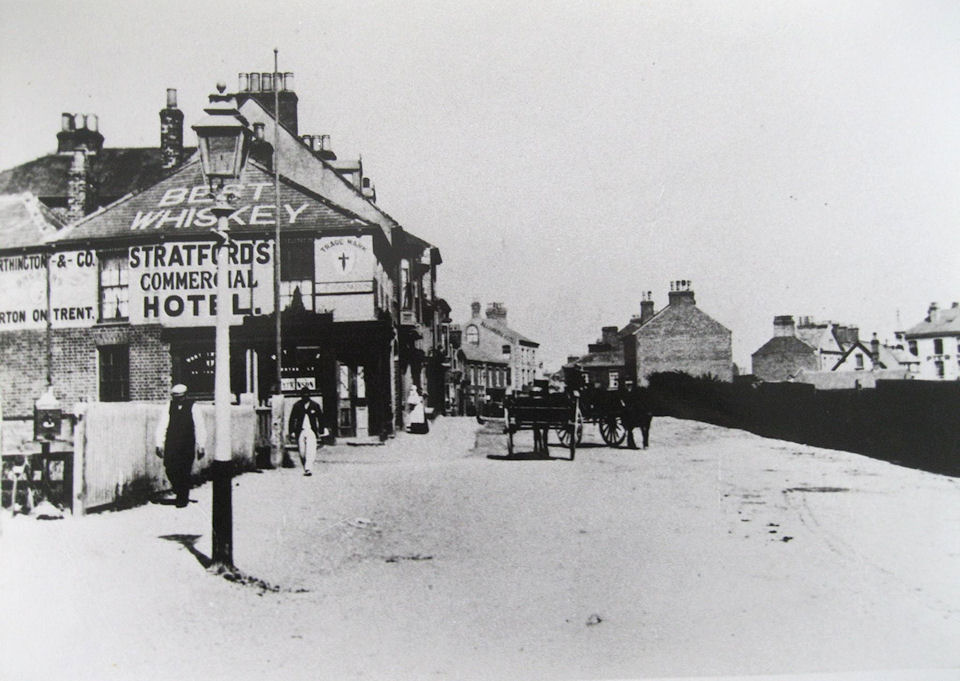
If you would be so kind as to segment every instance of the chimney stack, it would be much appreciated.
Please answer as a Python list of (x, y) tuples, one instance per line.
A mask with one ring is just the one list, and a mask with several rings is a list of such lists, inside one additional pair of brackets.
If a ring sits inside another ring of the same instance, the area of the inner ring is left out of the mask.
[(654, 316), (654, 303), (651, 291), (647, 291), (642, 294), (641, 306), (641, 310), (639, 322), (641, 325), (646, 323), (651, 318)]
[(601, 330), (601, 343), (607, 345), (612, 349), (618, 345), (618, 326), (604, 326)]
[(319, 142), (316, 150), (319, 157), (325, 160), (336, 160), (337, 156), (332, 149), (331, 139), (329, 134), (319, 135)]
[(481, 310), (481, 303), (477, 301), (471, 302), (471, 309), (472, 317), (479, 317)]
[(692, 287), (692, 281), (688, 280), (676, 280), (671, 283), (670, 290), (668, 296), (668, 305), (674, 305), (687, 304), (691, 305), (695, 304), (694, 293)]
[(507, 310), (505, 306), (502, 302), (491, 302), (486, 309), (486, 317), (489, 319), (498, 319), (506, 322), (507, 314)]
[(160, 143), (162, 168), (168, 170), (179, 166), (183, 159), (183, 125), (184, 115), (182, 111), (177, 108), (177, 90), (169, 87), (166, 91), (166, 107), (159, 112), (160, 122)]
[(939, 322), (939, 306), (937, 302), (931, 302), (928, 310), (927, 321), (934, 323)]
[(269, 170), (273, 170), (273, 145), (266, 138), (265, 124), (262, 122), (257, 122), (253, 124), (253, 138), (250, 145), (250, 157), (254, 160), (262, 164)]
[(794, 337), (796, 328), (794, 317), (789, 315), (774, 316), (773, 327), (774, 325), (774, 337)]
[(236, 97), (238, 107), (243, 105), (248, 99), (255, 99), (269, 114), (274, 115), (274, 97), (278, 97), (279, 107), (279, 122), (295, 135), (299, 137), (298, 126), (298, 98), (294, 90), (293, 72), (279, 72), (275, 74), (270, 72), (240, 72), (238, 76), (238, 91)]
[(89, 212), (92, 196), (89, 185), (88, 176), (88, 163), (87, 152), (81, 148), (73, 152), (72, 162), (68, 175), (67, 198), (67, 214), (68, 222), (72, 223), (82, 218)]
[(874, 332), (870, 343), (871, 347), (871, 355), (874, 362), (879, 362), (879, 350), (880, 344), (877, 333)]
[(376, 192), (375, 188), (371, 182), (370, 178), (364, 177), (362, 180), (362, 184), (361, 191), (363, 196), (368, 199), (372, 202), (376, 203)]
[(57, 154), (71, 154), (78, 150), (82, 150), (89, 154), (97, 154), (102, 148), (104, 139), (98, 128), (98, 118), (96, 114), (81, 114), (61, 113), (61, 131), (57, 133), (58, 147)]

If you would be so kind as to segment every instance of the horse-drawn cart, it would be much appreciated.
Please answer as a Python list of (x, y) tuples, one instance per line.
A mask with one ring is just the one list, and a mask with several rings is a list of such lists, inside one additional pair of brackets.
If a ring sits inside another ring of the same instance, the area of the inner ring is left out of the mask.
[(569, 448), (569, 459), (574, 460), (577, 442), (577, 437), (569, 437), (577, 427), (580, 420), (578, 395), (561, 393), (547, 393), (539, 395), (523, 395), (511, 396), (506, 399), (504, 405), (505, 430), (508, 436), (508, 455), (514, 456), (514, 434), (522, 430), (532, 430), (534, 435), (534, 454), (548, 455), (549, 434), (551, 430), (568, 434), (568, 438), (561, 438), (562, 443)]
[[(618, 446), (625, 440), (626, 432), (622, 417), (624, 405), (619, 392), (597, 390), (588, 388), (582, 392), (580, 403), (580, 418), (576, 432), (576, 439), (578, 443), (583, 437), (583, 424), (592, 423), (598, 426), (603, 441), (609, 446)], [(565, 429), (558, 429), (557, 434), (561, 441), (565, 446), (572, 431)]]

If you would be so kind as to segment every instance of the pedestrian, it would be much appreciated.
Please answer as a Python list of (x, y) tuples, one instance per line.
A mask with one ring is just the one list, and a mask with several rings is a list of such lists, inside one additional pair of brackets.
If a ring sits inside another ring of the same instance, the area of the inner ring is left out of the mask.
[(163, 458), (166, 475), (176, 496), (176, 506), (182, 508), (188, 506), (191, 475), (194, 458), (203, 459), (206, 439), (206, 431), (203, 418), (195, 408), (194, 400), (187, 398), (187, 387), (182, 384), (172, 386), (170, 403), (162, 414), (156, 430), (156, 456)]
[(649, 436), (652, 419), (652, 409), (648, 391), (636, 385), (623, 396), (622, 421), (627, 433), (627, 448), (638, 449), (634, 436), (633, 429), (639, 427), (641, 431), (643, 450), (649, 447)]
[(296, 442), (304, 476), (311, 476), (312, 473), (308, 466), (308, 457), (315, 460), (318, 442), (324, 434), (322, 409), (319, 404), (311, 399), (309, 387), (304, 386), (300, 392), (300, 400), (294, 403), (289, 419), (288, 436), (291, 442)]
[(423, 397), (420, 388), (415, 385), (411, 385), (407, 398), (407, 404), (409, 411), (409, 422), (408, 433), (424, 434), (428, 432), (429, 428), (426, 420), (425, 411), (423, 404)]

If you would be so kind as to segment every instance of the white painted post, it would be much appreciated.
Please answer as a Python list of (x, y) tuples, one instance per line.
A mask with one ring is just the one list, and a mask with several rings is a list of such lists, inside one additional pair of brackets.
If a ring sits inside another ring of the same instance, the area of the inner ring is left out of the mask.
[(74, 449), (72, 473), (72, 517), (77, 518), (85, 514), (84, 494), (85, 476), (85, 447), (86, 417), (87, 403), (76, 403), (74, 407), (74, 413), (78, 416), (74, 432)]

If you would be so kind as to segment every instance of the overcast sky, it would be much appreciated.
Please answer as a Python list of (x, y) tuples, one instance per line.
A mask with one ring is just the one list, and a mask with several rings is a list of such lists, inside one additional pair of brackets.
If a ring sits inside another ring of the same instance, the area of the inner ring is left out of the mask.
[(511, 327), (540, 342), (547, 365), (555, 369), (566, 355), (585, 351), (606, 324), (623, 324), (638, 310), (642, 291), (651, 290), (659, 310), (673, 279), (692, 279), (699, 307), (733, 331), (735, 361), (748, 372), (750, 355), (771, 336), (774, 314), (808, 315), (860, 325), (862, 337), (876, 330), (883, 336), (921, 321), (931, 300), (947, 306), (960, 296), (960, 2), (914, 2), (437, 2), (65, 2), (0, 0), (1, 168), (54, 152), (61, 111), (97, 113), (107, 146), (157, 146), (166, 87), (177, 87), (188, 127), (220, 78), (235, 89), (238, 71), (271, 71), (274, 46), (280, 50), (280, 70), (295, 72), (301, 133), (329, 134), (340, 158), (362, 156), (383, 210), (443, 251), (439, 290), (462, 322), (472, 300), (505, 302)]

